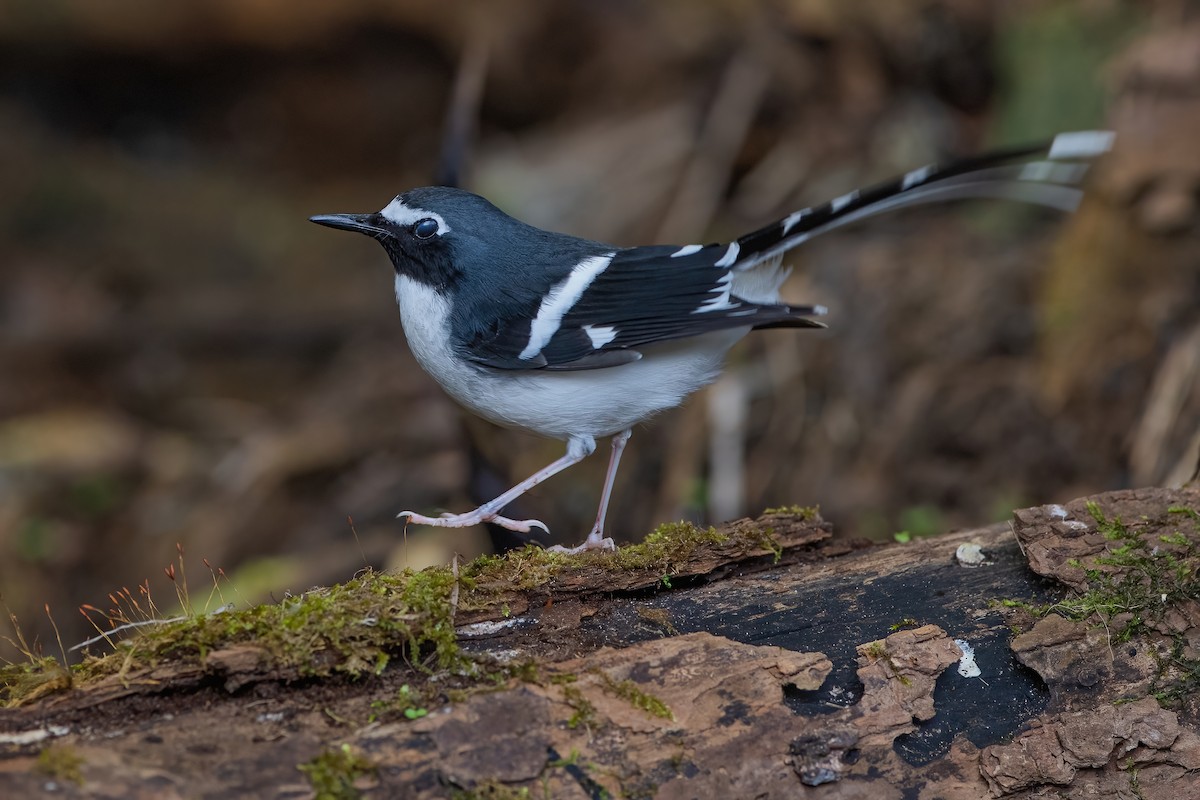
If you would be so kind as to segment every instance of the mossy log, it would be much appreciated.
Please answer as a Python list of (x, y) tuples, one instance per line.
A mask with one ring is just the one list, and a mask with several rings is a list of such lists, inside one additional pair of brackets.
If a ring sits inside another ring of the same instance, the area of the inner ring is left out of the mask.
[[(1200, 490), (1147, 489), (1016, 511), (1012, 523), (891, 546), (853, 545), (830, 538), (830, 525), (804, 509), (782, 510), (711, 532), (682, 527), (664, 530), (645, 548), (619, 556), (558, 560), (528, 552), (458, 567), (453, 581), (433, 580), (455, 622), (456, 640), (399, 652), (365, 636), (386, 658), (352, 678), (348, 654), (326, 648), (325, 669), (305, 669), (263, 642), (243, 638), (204, 652), (160, 651), (88, 681), (80, 675), (0, 714), (0, 797), (32, 796), (53, 790), (68, 797), (551, 797), (773, 798), (1200, 797)], [(368, 593), (415, 592), (413, 585), (370, 584)]]

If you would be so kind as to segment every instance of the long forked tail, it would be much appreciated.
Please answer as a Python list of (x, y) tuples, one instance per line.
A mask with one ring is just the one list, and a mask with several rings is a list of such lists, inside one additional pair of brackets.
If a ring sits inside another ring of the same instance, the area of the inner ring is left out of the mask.
[(952, 163), (943, 167), (927, 166), (909, 172), (897, 179), (871, 188), (851, 192), (822, 205), (799, 210), (777, 222), (737, 239), (735, 270), (746, 269), (784, 252), (819, 234), (869, 216), (913, 205), (967, 198), (1002, 198), (1073, 211), (1084, 194), (1079, 185), (1088, 169), (1090, 161), (1111, 149), (1116, 134), (1108, 131), (1080, 131), (1059, 134), (1048, 143), (992, 153)]

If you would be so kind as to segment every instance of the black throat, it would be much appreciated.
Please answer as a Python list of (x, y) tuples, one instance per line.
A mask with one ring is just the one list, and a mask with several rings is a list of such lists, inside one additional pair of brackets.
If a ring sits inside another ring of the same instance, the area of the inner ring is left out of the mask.
[(455, 288), (461, 279), (461, 271), (454, 266), (454, 262), (449, 244), (444, 242), (431, 242), (421, 243), (419, 253), (409, 252), (407, 248), (413, 248), (412, 244), (397, 237), (389, 236), (377, 237), (387, 253), (397, 274), (405, 276), (433, 288), (443, 295)]

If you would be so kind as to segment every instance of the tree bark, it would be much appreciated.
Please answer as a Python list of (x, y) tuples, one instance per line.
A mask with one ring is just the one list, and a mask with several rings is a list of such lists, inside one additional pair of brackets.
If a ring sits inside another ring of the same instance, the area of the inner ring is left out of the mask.
[[(665, 584), (658, 575), (631, 578), (584, 571), (524, 592), (512, 591), (498, 606), (459, 616), (459, 635), (468, 651), (512, 665), (529, 662), (502, 683), (458, 695), (404, 668), (358, 682), (301, 680), (269, 670), (249, 647), (216, 653), (200, 664), (176, 665), (52, 697), (0, 715), (0, 796), (31, 796), (54, 788), (71, 797), (313, 796), (313, 788), (297, 766), (332, 752), (346, 791), (371, 797), (950, 798), (1200, 798), (1200, 740), (1195, 689), (1200, 683), (1200, 605), (1196, 597), (1200, 491), (1148, 489), (1017, 511), (1013, 522), (906, 544), (854, 546), (830, 539), (827, 523), (779, 514), (733, 524), (770, 528), (784, 548), (777, 561), (768, 548), (746, 559), (703, 548)], [(403, 685), (410, 707), (382, 722), (371, 717)], [(65, 752), (78, 764), (76, 784), (53, 766)], [(1134, 608), (1149, 588), (1163, 593), (1159, 602)], [(1123, 585), (1119, 599), (1103, 592)]]

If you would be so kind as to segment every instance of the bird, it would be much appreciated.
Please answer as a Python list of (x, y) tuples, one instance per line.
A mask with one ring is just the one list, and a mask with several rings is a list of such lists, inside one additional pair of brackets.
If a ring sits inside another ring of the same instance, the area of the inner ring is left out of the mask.
[(719, 377), (727, 350), (751, 331), (770, 328), (824, 328), (825, 306), (782, 303), (779, 290), (790, 271), (782, 265), (783, 255), (817, 235), (876, 214), (925, 203), (966, 198), (1004, 198), (1072, 212), (1083, 197), (1080, 184), (1092, 160), (1112, 148), (1115, 133), (1099, 130), (1060, 133), (1047, 142), (914, 169), (890, 182), (849, 192), (821, 205), (805, 208), (727, 243), (622, 247), (537, 228), (510, 216), (479, 195), (455, 188), (436, 186), (408, 189), (375, 213), (325, 214), (309, 217), (316, 224), (368, 235), (382, 245), (394, 268), (394, 288), (405, 336), (418, 364), (466, 409), (496, 424), (566, 441), (566, 454), (493, 499), (468, 512), (431, 517), (407, 510), (397, 515), (407, 523), (460, 528), (486, 522), (524, 533), (549, 527), (537, 519), (512, 520), (501, 513), (516, 498), (595, 452), (598, 438), (611, 437), (611, 452), (594, 525), (580, 546), (550, 548), (565, 553), (614, 549), (614, 540), (603, 533), (616, 474), (634, 426), (680, 404), (689, 395)]

